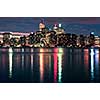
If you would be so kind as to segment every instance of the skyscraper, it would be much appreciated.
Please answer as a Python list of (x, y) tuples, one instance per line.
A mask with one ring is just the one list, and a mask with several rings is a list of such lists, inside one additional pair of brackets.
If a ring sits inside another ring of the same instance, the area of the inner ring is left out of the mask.
[(39, 31), (42, 31), (45, 27), (45, 25), (43, 19), (42, 19), (39, 24)]
[(62, 28), (62, 24), (57, 24), (59, 25), (55, 24), (53, 28), (53, 31), (55, 31), (57, 35), (58, 34), (64, 34), (64, 29)]

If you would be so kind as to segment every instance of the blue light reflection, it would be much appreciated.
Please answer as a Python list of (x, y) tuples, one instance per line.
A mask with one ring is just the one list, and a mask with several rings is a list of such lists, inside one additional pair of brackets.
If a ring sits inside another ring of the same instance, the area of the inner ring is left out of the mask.
[(91, 73), (91, 80), (94, 80), (94, 49), (91, 49), (91, 71), (90, 69)]

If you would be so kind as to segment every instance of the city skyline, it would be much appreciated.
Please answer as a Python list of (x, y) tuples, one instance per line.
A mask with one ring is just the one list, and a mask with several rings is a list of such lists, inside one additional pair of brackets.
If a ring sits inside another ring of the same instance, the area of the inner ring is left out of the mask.
[(47, 27), (52, 28), (55, 23), (57, 24), (61, 23), (63, 28), (64, 28), (67, 34), (67, 32), (70, 33), (74, 33), (78, 34), (82, 33), (84, 34), (88, 34), (92, 31), (94, 31), (96, 35), (100, 35), (100, 18), (98, 17), (0, 17), (0, 31), (11, 31), (15, 32), (13, 31), (24, 32), (29, 32), (33, 31), (34, 32), (38, 30), (38, 26), (42, 18), (43, 20), (44, 18), (44, 21)]

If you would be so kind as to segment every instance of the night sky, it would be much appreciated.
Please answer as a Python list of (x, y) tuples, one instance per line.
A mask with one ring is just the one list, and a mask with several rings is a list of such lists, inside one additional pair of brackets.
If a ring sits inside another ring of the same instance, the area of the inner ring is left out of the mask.
[(45, 25), (46, 23), (47, 27), (52, 28), (55, 23), (61, 23), (63, 28), (65, 29), (66, 33), (74, 33), (81, 34), (79, 33), (83, 34), (81, 33), (85, 34), (89, 34), (92, 31), (94, 31), (96, 35), (100, 35), (100, 17), (41, 17), (43, 18), (39, 17), (0, 17), (0, 31), (13, 31), (26, 32), (37, 31), (38, 29), (38, 25), (41, 19), (44, 19)]

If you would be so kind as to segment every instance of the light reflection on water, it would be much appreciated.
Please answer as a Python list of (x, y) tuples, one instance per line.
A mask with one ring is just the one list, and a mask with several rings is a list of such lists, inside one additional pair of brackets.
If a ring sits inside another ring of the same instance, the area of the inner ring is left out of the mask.
[[(31, 54), (31, 78), (33, 78), (33, 54)], [(33, 49), (31, 49), (31, 52), (33, 52)]]
[(99, 50), (97, 48), (95, 51), (96, 54), (94, 60), (95, 58), (95, 73), (96, 71), (95, 76), (96, 80), (99, 80), (99, 76), (98, 78), (99, 74)]
[[(44, 62), (43, 55), (44, 57), (43, 53), (40, 53), (40, 82), (44, 81), (43, 80), (44, 68)], [(43, 52), (45, 50), (41, 49), (40, 48), (40, 52)]]
[[(58, 70), (57, 63), (57, 53), (52, 54), (54, 55), (54, 82), (57, 82), (57, 68)], [(56, 48), (55, 47), (54, 52), (58, 52), (58, 49)]]
[(13, 53), (12, 48), (9, 48), (9, 78), (12, 78), (12, 59)]
[(61, 53), (58, 53), (58, 82), (63, 82), (61, 81), (62, 77), (62, 59), (63, 49), (61, 48), (59, 48), (59, 52)]
[(91, 49), (91, 80), (94, 80), (94, 49)]
[(44, 48), (35, 48), (37, 49), (30, 48), (14, 49), (10, 48), (8, 49), (0, 49), (0, 82), (56, 82), (60, 83), (65, 82), (100, 82), (100, 71), (99, 64), (100, 66), (99, 58), (100, 54), (99, 49), (74, 49), (56, 48), (52, 49), (51, 47), (50, 49)]
[(89, 50), (88, 49), (84, 49), (84, 63), (85, 67), (86, 77), (88, 77), (88, 73), (89, 65)]

